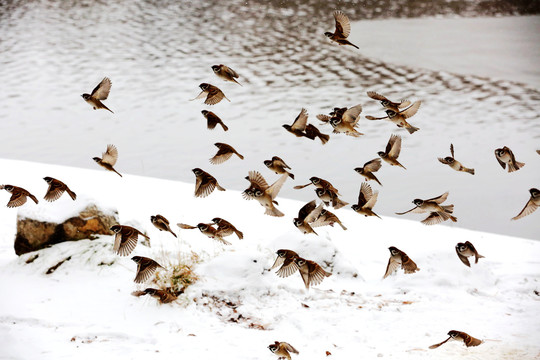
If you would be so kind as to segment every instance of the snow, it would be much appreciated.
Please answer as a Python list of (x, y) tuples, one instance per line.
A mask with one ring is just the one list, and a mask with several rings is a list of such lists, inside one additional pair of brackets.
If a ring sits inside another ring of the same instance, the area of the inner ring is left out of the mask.
[[(130, 292), (151, 286), (134, 284), (136, 265), (129, 257), (119, 257), (112, 252), (113, 236), (102, 236), (97, 239), (63, 243), (38, 251), (39, 257), (30, 264), (25, 263), (34, 253), (17, 257), (12, 250), (17, 210), (0, 207), (0, 286), (4, 291), (0, 301), (0, 337), (3, 341), (0, 358), (11, 359), (88, 359), (100, 356), (123, 358), (174, 358), (276, 359), (266, 347), (276, 340), (289, 342), (301, 352), (292, 359), (323, 359), (327, 350), (333, 359), (373, 358), (406, 359), (533, 359), (540, 351), (537, 339), (540, 329), (536, 316), (538, 304), (540, 244), (536, 241), (442, 226), (423, 226), (418, 220), (365, 218), (345, 208), (334, 211), (348, 229), (344, 232), (339, 226), (316, 229), (320, 236), (300, 234), (291, 221), (304, 203), (278, 196), (279, 207), (286, 215), (282, 218), (268, 217), (259, 203), (244, 200), (238, 191), (215, 192), (203, 199), (193, 197), (194, 184), (143, 177), (127, 174), (122, 178), (104, 170), (90, 170), (11, 160), (0, 160), (0, 166), (15, 185), (24, 185), (33, 193), (45, 194), (46, 186), (42, 176), (55, 174), (82, 198), (93, 198), (97, 204), (115, 204), (122, 224), (131, 224), (150, 235), (152, 248), (138, 244), (132, 255), (148, 256), (166, 264), (194, 252), (202, 259), (194, 270), (201, 279), (174, 303), (159, 305), (153, 297), (133, 297)], [(283, 280), (268, 270), (275, 260), (275, 250), (288, 247), (334, 274), (307, 292), (298, 273)], [(157, 213), (166, 216), (172, 224), (205, 222), (217, 216), (228, 220), (244, 233), (244, 239), (227, 238), (233, 245), (224, 246), (207, 238), (197, 230), (182, 230), (173, 225), (178, 239), (153, 227), (148, 217)], [(382, 281), (389, 255), (388, 246), (395, 246), (404, 251), (416, 262), (421, 270), (409, 276), (401, 271)], [(445, 339), (448, 330), (459, 330), (486, 341), (478, 347), (466, 348), (460, 343), (450, 342), (432, 351), (428, 347)], [(469, 240), (485, 258), (468, 268), (459, 261), (454, 249), (455, 243)], [(78, 204), (68, 199), (65, 204), (57, 203), (59, 212), (70, 213)], [(48, 268), (69, 257), (53, 274), (44, 275)], [(31, 211), (36, 205), (28, 202), (19, 211)], [(7, 202), (8, 194), (2, 191), (0, 201)], [(293, 182), (286, 182), (284, 188), (293, 186)]]

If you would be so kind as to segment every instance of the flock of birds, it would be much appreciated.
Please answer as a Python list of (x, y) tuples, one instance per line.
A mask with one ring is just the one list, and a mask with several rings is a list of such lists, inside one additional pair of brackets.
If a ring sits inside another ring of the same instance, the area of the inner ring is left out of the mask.
[[(313, 228), (323, 226), (332, 226), (337, 223), (343, 230), (347, 230), (336, 215), (324, 207), (341, 208), (349, 204), (340, 198), (339, 190), (328, 181), (317, 177), (310, 177), (310, 183), (293, 187), (298, 190), (314, 184), (317, 197), (322, 201), (319, 205), (313, 200), (304, 205), (293, 220), (294, 225), (304, 234), (317, 234)], [(398, 160), (401, 149), (401, 137), (392, 133), (384, 151), (378, 151), (379, 158), (372, 159), (354, 170), (366, 180), (361, 185), (357, 203), (350, 207), (360, 215), (380, 217), (373, 211), (379, 193), (373, 190), (367, 181), (374, 181), (382, 186), (375, 174), (381, 167), (383, 160), (390, 165), (406, 169)], [(266, 167), (281, 176), (270, 186), (259, 171), (248, 171), (249, 187), (241, 193), (246, 200), (256, 200), (264, 207), (266, 215), (281, 217), (285, 215), (275, 206), (279, 203), (275, 200), (286, 179), (295, 177), (287, 163), (277, 156), (263, 162)], [(286, 277), (299, 273), (307, 289), (320, 283), (331, 274), (314, 261), (303, 258), (293, 250), (280, 249), (271, 270), (278, 268), (276, 275)], [(387, 120), (412, 134), (420, 129), (407, 121), (418, 112), (422, 101), (411, 102), (407, 100), (395, 102), (376, 92), (370, 91), (366, 94), (371, 98), (380, 102), (385, 109), (386, 117), (365, 116), (369, 120)], [(420, 222), (428, 226), (450, 220), (456, 223), (457, 219), (453, 214), (454, 205), (443, 205), (450, 193), (446, 192), (439, 196), (428, 199), (413, 199), (414, 208), (395, 214), (424, 213), (428, 216)], [(358, 137), (362, 135), (357, 129), (362, 109), (361, 104), (350, 107), (334, 108), (326, 115), (316, 115), (321, 122), (332, 126), (334, 134), (343, 133), (349, 136)], [(203, 222), (193, 225), (178, 223), (180, 229), (199, 229), (202, 234), (225, 245), (232, 244), (224, 238), (235, 234), (239, 239), (243, 239), (243, 233), (227, 220), (215, 217), (209, 223)], [(113, 251), (121, 256), (128, 256), (136, 247), (139, 235), (148, 238), (146, 234), (130, 226), (117, 224), (111, 227), (115, 235)], [(291, 125), (283, 124), (285, 129), (297, 137), (305, 137), (312, 140), (318, 139), (325, 145), (331, 137), (309, 123), (307, 109), (302, 109)], [(414, 261), (393, 245), (383, 279), (394, 273), (401, 267), (407, 275), (420, 270)], [(342, 11), (334, 11), (335, 31), (324, 33), (329, 39), (341, 45), (357, 46), (347, 40), (351, 30), (349, 18)], [(213, 176), (199, 168), (195, 168), (195, 197), (206, 197), (215, 190), (226, 191)], [(114, 113), (102, 102), (108, 98), (112, 84), (109, 78), (105, 78), (92, 91), (81, 95), (94, 110), (103, 109)], [(135, 283), (143, 283), (150, 279), (157, 269), (163, 267), (153, 259), (135, 255), (132, 259), (137, 265)], [(65, 191), (75, 201), (77, 196), (63, 181), (45, 176), (48, 187), (44, 199), (51, 202), (60, 198)], [(11, 185), (0, 185), (0, 190), (3, 189), (12, 194), (6, 207), (18, 207), (24, 205), (28, 197), (38, 204), (37, 198), (24, 188)], [(199, 84), (201, 92), (195, 99), (204, 99), (205, 105), (215, 105), (224, 99), (229, 100), (221, 89), (208, 83)], [(503, 169), (514, 172), (526, 165), (516, 160), (512, 151), (506, 146), (495, 150), (495, 157)], [(118, 149), (110, 143), (100, 157), (92, 158), (96, 163), (107, 170), (122, 176), (114, 167), (118, 159)], [(222, 164), (234, 155), (244, 159), (232, 146), (224, 143), (214, 143), (218, 150), (209, 162), (213, 164)], [(469, 257), (475, 257), (475, 264), (481, 258), (473, 244), (468, 241), (456, 245), (455, 249), (459, 258), (466, 266), (470, 266)], [(530, 198), (522, 210), (511, 220), (517, 220), (534, 212), (540, 205), (540, 190), (534, 188), (530, 190)], [(138, 296), (150, 294), (164, 303), (174, 301), (177, 295), (166, 290), (149, 288), (132, 293)], [(299, 354), (291, 344), (277, 341), (267, 347), (281, 359), (291, 359), (290, 353)], [(241, 85), (238, 81), (238, 73), (226, 65), (212, 65), (213, 72), (223, 80)], [(475, 170), (466, 167), (455, 159), (453, 143), (450, 147), (451, 156), (438, 158), (440, 162), (457, 171), (475, 174)], [(429, 348), (436, 348), (450, 339), (462, 340), (466, 346), (477, 346), (482, 342), (463, 332), (451, 330), (448, 339)], [(215, 113), (203, 109), (202, 114), (206, 119), (208, 129), (213, 129), (219, 124), (225, 132), (229, 129)], [(177, 237), (165, 216), (157, 214), (150, 218), (153, 225), (161, 231), (166, 231)]]

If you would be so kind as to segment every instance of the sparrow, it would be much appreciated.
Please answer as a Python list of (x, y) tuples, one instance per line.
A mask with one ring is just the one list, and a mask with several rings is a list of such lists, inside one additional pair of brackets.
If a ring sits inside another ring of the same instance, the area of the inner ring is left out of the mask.
[(169, 232), (177, 238), (177, 236), (171, 229), (169, 225), (169, 221), (163, 216), (158, 214), (154, 216), (149, 217), (152, 223), (155, 227), (161, 231), (165, 231)]
[(200, 111), (207, 120), (207, 129), (213, 130), (217, 125), (217, 123), (221, 125), (224, 131), (228, 131), (228, 128), (218, 116), (214, 113), (210, 111), (204, 110)]
[(84, 100), (93, 107), (94, 110), (101, 109), (105, 109), (113, 113), (113, 111), (111, 110), (102, 103), (101, 100), (106, 100), (109, 94), (112, 84), (109, 78), (105, 77), (93, 90), (91, 94), (85, 93), (81, 95)]
[(448, 194), (450, 193), (446, 192), (440, 196), (425, 200), (419, 199), (414, 199), (413, 202), (415, 205), (415, 207), (407, 211), (400, 213), (395, 213), (398, 215), (403, 215), (410, 212), (417, 213), (423, 213), (428, 212), (430, 213), (427, 218), (421, 221), (423, 224), (430, 225), (436, 224), (445, 221), (449, 219), (453, 221), (453, 222), (457, 222), (457, 218), (451, 215), (453, 212), (454, 205), (439, 205), (447, 200)]
[(530, 199), (528, 201), (524, 207), (518, 215), (512, 218), (512, 220), (517, 220), (531, 214), (532, 213), (540, 206), (540, 190), (535, 188), (530, 188), (529, 191), (531, 195)]
[(316, 219), (311, 225), (313, 227), (317, 227), (324, 226), (328, 225), (333, 227), (334, 224), (337, 223), (341, 226), (343, 230), (347, 230), (347, 229), (341, 222), (337, 216), (331, 212), (325, 209), (322, 209), (319, 215)]
[(115, 240), (113, 248), (114, 252), (121, 256), (126, 256), (130, 254), (136, 246), (138, 239), (138, 235), (141, 235), (147, 239), (151, 239), (149, 237), (138, 230), (130, 226), (116, 224), (109, 229), (115, 233)]
[(378, 179), (373, 173), (377, 171), (381, 168), (382, 164), (380, 158), (375, 158), (365, 163), (363, 167), (358, 167), (353, 170), (364, 177), (366, 181), (373, 180), (375, 180), (378, 184), (382, 186), (381, 182)]
[(312, 233), (318, 235), (313, 229), (310, 225), (310, 223), (314, 222), (319, 216), (322, 210), (322, 202), (318, 207), (315, 202), (317, 201), (313, 200), (306, 204), (299, 210), (298, 217), (293, 219), (294, 224), (303, 234), (307, 234)]
[(226, 161), (231, 158), (233, 154), (236, 154), (242, 161), (245, 157), (239, 153), (231, 146), (225, 143), (216, 143), (214, 144), (218, 149), (218, 150), (216, 154), (209, 160), (211, 164), (220, 164)]
[(352, 205), (352, 209), (356, 212), (365, 216), (365, 217), (370, 216), (376, 216), (379, 218), (381, 217), (372, 211), (372, 209), (375, 204), (377, 200), (378, 195), (378, 191), (373, 192), (370, 186), (367, 182), (362, 182), (359, 194), (358, 200), (358, 204)]
[(271, 270), (275, 268), (280, 267), (276, 273), (279, 276), (283, 278), (287, 277), (293, 274), (298, 270), (298, 266), (294, 260), (300, 256), (296, 252), (286, 249), (279, 249), (276, 253), (277, 257), (273, 265), (270, 269)]
[(62, 196), (65, 191), (72, 198), (72, 200), (76, 200), (76, 194), (69, 189), (64, 183), (59, 180), (49, 177), (42, 178), (47, 182), (49, 186), (44, 198), (47, 201), (52, 202), (58, 199)]
[(342, 200), (338, 197), (337, 193), (329, 189), (317, 188), (315, 190), (316, 194), (326, 206), (330, 206), (330, 205), (336, 209), (342, 208), (343, 207), (349, 204), (349, 203)]
[(267, 215), (280, 217), (285, 215), (275, 207), (274, 204), (279, 204), (273, 199), (275, 199), (281, 188), (288, 177), (288, 174), (284, 174), (275, 182), (269, 186), (262, 175), (256, 171), (249, 171), (249, 175), (247, 178), (250, 182), (250, 187), (242, 193), (243, 197), (247, 200), (257, 199), (261, 205), (266, 208), (265, 213)]
[(387, 116), (378, 118), (371, 116), (366, 116), (366, 119), (371, 120), (378, 120), (387, 119), (395, 124), (399, 127), (403, 127), (411, 134), (419, 130), (419, 128), (413, 126), (405, 120), (409, 118), (416, 114), (421, 104), (421, 101), (416, 101), (410, 106), (404, 110), (396, 111), (388, 109), (386, 111)]
[(276, 156), (273, 156), (271, 160), (265, 160), (264, 163), (269, 169), (273, 171), (277, 174), (282, 174), (287, 173), (290, 178), (294, 179), (294, 175), (286, 170), (287, 169), (291, 169), (282, 159)]
[(456, 252), (459, 258), (466, 266), (470, 267), (470, 263), (468, 259), (468, 257), (473, 256), (475, 257), (475, 264), (478, 263), (479, 258), (484, 258), (484, 256), (480, 255), (477, 251), (472, 243), (468, 241), (464, 242), (466, 243), (459, 243), (455, 246)]
[(293, 134), (297, 137), (306, 137), (313, 140), (318, 137), (324, 145), (329, 139), (329, 135), (322, 134), (316, 127), (311, 124), (307, 125), (308, 114), (306, 109), (302, 108), (301, 111), (294, 121), (292, 125), (286, 124), (282, 125), (287, 131)]
[(540, 150), (536, 150), (536, 151), (540, 156)]
[(226, 189), (220, 186), (216, 179), (213, 176), (199, 168), (194, 168), (192, 170), (196, 177), (195, 190), (195, 194), (194, 192), (195, 197), (205, 197), (211, 194), (216, 187), (220, 191), (225, 191)]
[(299, 270), (301, 276), (307, 290), (311, 286), (320, 284), (324, 279), (324, 278), (333, 275), (329, 272), (327, 272), (319, 265), (316, 262), (299, 257), (296, 257), (294, 260)]
[(221, 64), (219, 65), (214, 65), (213, 64), (212, 69), (216, 75), (220, 78), (225, 81), (228, 81), (236, 83), (241, 86), (243, 86), (235, 79), (240, 77), (239, 76), (233, 69), (232, 69), (225, 65)]
[(397, 159), (399, 157), (401, 149), (401, 137), (396, 135), (392, 134), (387, 144), (385, 151), (379, 151), (378, 154), (381, 158), (389, 164), (393, 166), (399, 166), (406, 169)]
[(137, 271), (136, 276), (134, 280), (135, 283), (142, 283), (148, 280), (160, 266), (162, 268), (164, 267), (152, 259), (145, 257), (139, 256), (135, 256), (131, 258), (137, 265)]
[(385, 274), (383, 279), (387, 277), (399, 269), (400, 265), (403, 270), (404, 270), (405, 274), (411, 274), (416, 272), (420, 270), (414, 262), (407, 255), (407, 254), (400, 250), (395, 247), (391, 246), (389, 249), (391, 255), (389, 259)]
[(401, 109), (410, 105), (410, 101), (406, 100), (403, 100), (399, 102), (393, 102), (384, 96), (373, 91), (368, 91), (367, 94), (370, 98), (377, 100), (379, 100), (382, 106), (387, 109), (391, 110), (395, 112), (400, 112)]
[(495, 150), (495, 155), (497, 160), (503, 169), (506, 169), (506, 164), (508, 164), (508, 172), (513, 172), (518, 170), (522, 168), (526, 163), (517, 162), (512, 151), (508, 147), (504, 146), (503, 148), (499, 148)]
[(195, 226), (187, 225), (189, 224), (178, 223), (177, 226), (178, 226), (182, 229), (194, 229), (198, 228), (202, 234), (203, 233), (206, 236), (210, 238), (218, 241), (226, 245), (231, 245), (231, 243), (224, 239), (217, 229), (212, 226), (212, 224), (200, 223)]
[(454, 155), (454, 148), (452, 143), (450, 146), (451, 156), (448, 156), (444, 158), (440, 158), (439, 156), (438, 160), (442, 163), (448, 165), (453, 169), (457, 171), (460, 171), (469, 173), (473, 175), (475, 174), (475, 170), (464, 167), (459, 161), (455, 160)]
[(102, 153), (102, 158), (97, 157), (93, 157), (93, 160), (99, 165), (110, 171), (112, 171), (119, 175), (121, 177), (123, 176), (112, 167), (116, 164), (118, 157), (118, 151), (117, 149), (114, 145), (110, 144), (107, 147), (106, 152)]
[(357, 125), (360, 118), (360, 114), (362, 111), (362, 105), (357, 105), (350, 108), (343, 112), (341, 111), (344, 109), (338, 109), (330, 119), (329, 122), (333, 129), (333, 133), (344, 133), (354, 137), (358, 137), (365, 134), (359, 132), (355, 129)]
[(243, 239), (243, 233), (240, 231), (233, 225), (229, 222), (221, 218), (217, 217), (212, 219), (213, 223), (218, 226), (217, 231), (217, 232), (221, 237), (225, 237), (231, 235), (235, 233), (240, 240)]
[(353, 44), (346, 39), (350, 34), (351, 28), (349, 19), (343, 12), (338, 10), (333, 13), (335, 20), (335, 29), (334, 33), (329, 32), (325, 32), (324, 35), (333, 41), (341, 45), (349, 45), (359, 49), (359, 47)]
[(286, 342), (283, 342), (275, 341), (275, 343), (268, 346), (271, 352), (278, 356), (278, 360), (281, 359), (291, 360), (291, 358), (290, 353), (299, 354), (299, 352), (291, 345)]
[(301, 189), (313, 184), (317, 188), (321, 188), (326, 190), (330, 190), (340, 196), (339, 192), (330, 182), (318, 177), (312, 177), (309, 179), (310, 183), (303, 185), (298, 185), (293, 188), (296, 189)]
[(38, 205), (38, 201), (36, 197), (26, 190), (20, 187), (15, 186), (5, 184), (7, 185), (0, 185), (0, 190), (3, 189), (12, 194), (12, 195), (7, 205), (8, 208), (12, 208), (21, 206), (25, 204), (28, 196)]
[(475, 338), (467, 334), (467, 333), (454, 330), (452, 330), (448, 332), (449, 338), (444, 341), (440, 343), (436, 344), (430, 346), (429, 349), (433, 349), (437, 348), (445, 343), (450, 339), (463, 341), (466, 346), (469, 347), (473, 346), (477, 346), (483, 343), (483, 341)]
[(161, 303), (169, 303), (176, 300), (177, 296), (168, 291), (152, 288), (146, 288), (145, 290), (141, 291), (136, 291), (132, 292), (132, 295), (136, 296), (140, 296), (148, 294), (157, 299)]
[(224, 98), (230, 101), (221, 90), (217, 87), (213, 85), (206, 83), (201, 83), (199, 86), (202, 91), (196, 98), (190, 100), (190, 101), (206, 97), (204, 103), (207, 105), (214, 105), (220, 102)]

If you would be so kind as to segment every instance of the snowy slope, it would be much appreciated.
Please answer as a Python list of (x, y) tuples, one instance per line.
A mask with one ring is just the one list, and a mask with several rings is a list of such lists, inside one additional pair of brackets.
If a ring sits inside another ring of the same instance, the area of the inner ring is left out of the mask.
[[(17, 210), (0, 207), (0, 287), (4, 290), (0, 302), (0, 334), (3, 359), (89, 359), (98, 356), (112, 358), (163, 358), (167, 356), (192, 359), (276, 359), (266, 347), (276, 340), (290, 342), (301, 352), (296, 359), (323, 359), (327, 350), (333, 359), (372, 358), (409, 359), (532, 359), (540, 353), (537, 337), (540, 331), (536, 316), (540, 299), (533, 291), (540, 290), (538, 265), (540, 246), (539, 242), (441, 226), (426, 227), (414, 220), (365, 218), (349, 210), (337, 210), (336, 214), (348, 228), (318, 228), (319, 236), (303, 236), (291, 222), (303, 203), (278, 197), (279, 207), (287, 216), (280, 218), (269, 218), (257, 202), (244, 200), (238, 191), (215, 192), (205, 199), (193, 198), (193, 184), (126, 175), (123, 179), (113, 173), (10, 160), (0, 160), (4, 182), (23, 186), (42, 199), (47, 187), (41, 177), (50, 176), (64, 180), (77, 194), (118, 210), (121, 223), (135, 226), (150, 235), (152, 248), (138, 245), (132, 255), (149, 256), (165, 264), (195, 252), (201, 259), (195, 270), (201, 279), (174, 303), (160, 305), (152, 298), (130, 296), (131, 291), (150, 286), (133, 284), (136, 266), (128, 257), (122, 258), (112, 253), (112, 237), (104, 236), (96, 240), (62, 244), (39, 251), (39, 257), (29, 265), (24, 262), (34, 254), (15, 256), (12, 248)], [(334, 273), (320, 285), (306, 291), (299, 275), (283, 279), (268, 271), (279, 248), (290, 248)], [(183, 230), (173, 227), (179, 238), (155, 229), (148, 218), (159, 212), (172, 222), (195, 224), (219, 216), (229, 220), (244, 232), (244, 241), (230, 237), (231, 246), (222, 246), (205, 237), (197, 230)], [(417, 274), (405, 275), (401, 272), (382, 281), (391, 244), (405, 251), (421, 268)], [(455, 341), (434, 350), (427, 347), (446, 339), (446, 333), (454, 328), (487, 341), (479, 347), (468, 349)], [(456, 242), (470, 240), (485, 257), (468, 269), (457, 258), (454, 249)], [(67, 211), (78, 204), (65, 197), (52, 204), (24, 204), (24, 210), (27, 214), (47, 206), (48, 211)], [(45, 275), (45, 270), (70, 256), (52, 275)], [(0, 204), (6, 203), (10, 195), (0, 191)]]

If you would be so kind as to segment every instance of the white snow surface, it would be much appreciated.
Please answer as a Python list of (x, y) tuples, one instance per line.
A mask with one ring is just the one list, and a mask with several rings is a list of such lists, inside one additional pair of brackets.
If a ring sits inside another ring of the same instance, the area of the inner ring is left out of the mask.
[[(276, 218), (263, 215), (264, 210), (257, 202), (244, 200), (238, 191), (215, 192), (203, 199), (193, 197), (194, 184), (128, 175), (121, 178), (110, 172), (0, 159), (0, 166), (13, 184), (25, 187), (39, 197), (46, 191), (46, 184), (41, 177), (56, 175), (83, 199), (88, 198), (118, 209), (120, 223), (134, 226), (150, 235), (152, 248), (139, 244), (129, 257), (119, 257), (112, 252), (113, 236), (104, 236), (92, 241), (67, 242), (36, 252), (40, 256), (30, 264), (25, 263), (34, 253), (17, 257), (12, 250), (17, 210), (0, 207), (0, 286), (3, 290), (0, 302), (1, 359), (93, 359), (97, 356), (108, 358), (253, 359), (277, 359), (266, 347), (277, 340), (290, 342), (301, 353), (292, 359), (518, 359), (534, 359), (540, 354), (538, 312), (540, 297), (533, 292), (539, 289), (540, 242), (473, 231), (446, 226), (425, 226), (416, 221), (392, 218), (366, 218), (346, 209), (334, 211), (349, 230), (326, 227), (317, 229), (320, 236), (301, 234), (291, 222), (304, 202), (276, 198), (286, 217)], [(151, 287), (151, 282), (141, 285), (132, 283), (137, 265), (129, 259), (134, 255), (149, 256), (164, 264), (173, 263), (191, 251), (197, 253), (202, 260), (194, 270), (201, 278), (174, 303), (159, 305), (154, 298), (129, 295), (133, 290)], [(268, 271), (275, 259), (275, 252), (282, 248), (292, 249), (304, 257), (315, 261), (334, 274), (306, 292), (299, 274), (283, 279)], [(207, 222), (217, 215), (228, 220), (244, 232), (244, 239), (228, 238), (232, 246), (223, 246), (205, 237), (197, 230), (181, 230), (173, 224)], [(388, 246), (395, 246), (404, 251), (416, 262), (421, 270), (411, 276), (401, 272), (382, 280), (389, 256)], [(432, 351), (427, 347), (446, 339), (448, 330), (459, 330), (486, 341), (478, 347), (468, 348), (457, 342), (450, 342)], [(469, 240), (485, 258), (468, 268), (459, 261), (454, 249), (455, 243)], [(178, 235), (178, 239), (153, 227), (148, 217), (157, 213), (167, 216)], [(78, 206), (76, 202), (64, 198), (50, 205), (68, 213)], [(45, 275), (45, 270), (70, 256), (52, 275)], [(29, 201), (19, 211), (29, 211), (37, 206)], [(7, 202), (9, 194), (0, 191), (0, 202)]]

